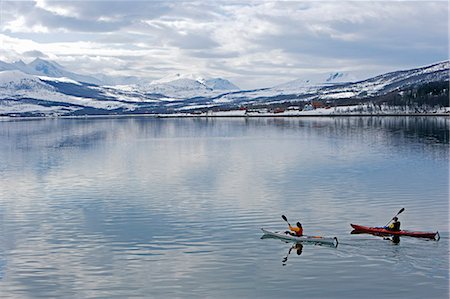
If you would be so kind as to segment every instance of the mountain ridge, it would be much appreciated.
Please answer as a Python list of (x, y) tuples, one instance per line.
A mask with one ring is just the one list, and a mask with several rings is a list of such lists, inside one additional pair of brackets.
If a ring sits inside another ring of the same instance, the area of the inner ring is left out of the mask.
[[(376, 102), (382, 99), (398, 103), (416, 101), (413, 97), (406, 99), (407, 95), (431, 88), (429, 92), (433, 97), (421, 93), (421, 97), (428, 100), (430, 105), (438, 104), (448, 106), (448, 87), (450, 63), (445, 61), (413, 69), (390, 72), (360, 81), (314, 84), (293, 80), (290, 84), (249, 90), (234, 89), (235, 85), (224, 79), (216, 78), (210, 82), (202, 78), (193, 79), (180, 76), (177, 80), (141, 85), (109, 86), (77, 81), (66, 77), (57, 78), (41, 74), (45, 72), (49, 75), (62, 75), (68, 73), (59, 73), (58, 65), (47, 65), (38, 60), (35, 65), (44, 66), (35, 70), (41, 75), (27, 74), (18, 70), (8, 70), (0, 71), (0, 115), (17, 115), (21, 116), (38, 115), (59, 115), (145, 113), (161, 113), (165, 114), (196, 111), (238, 109), (240, 107), (285, 107), (293, 105), (302, 107), (313, 101), (336, 105), (371, 101)], [(9, 64), (0, 64), (0, 70), (12, 66)], [(331, 76), (339, 79), (344, 76), (336, 73)], [(18, 62), (14, 67), (23, 67), (24, 63)], [(447, 95), (447, 104), (442, 100)], [(225, 85), (214, 88), (214, 84)]]
[[(68, 70), (63, 66), (56, 62), (47, 60), (41, 58), (37, 58), (27, 64), (21, 60), (9, 63), (0, 60), (0, 71), (11, 70), (18, 70), (31, 75), (38, 75), (59, 78), (65, 77), (76, 81), (99, 85), (138, 85), (143, 86), (148, 85), (144, 79), (133, 76), (109, 76), (104, 74), (86, 75), (76, 73)], [(164, 77), (160, 79), (151, 81), (149, 85), (157, 85), (162, 84), (177, 85), (175, 81), (182, 79), (189, 79), (193, 81), (192, 85), (196, 81), (211, 89), (240, 89), (228, 80), (221, 78), (216, 78), (205, 76), (190, 74), (183, 74), (177, 73), (177, 74)]]

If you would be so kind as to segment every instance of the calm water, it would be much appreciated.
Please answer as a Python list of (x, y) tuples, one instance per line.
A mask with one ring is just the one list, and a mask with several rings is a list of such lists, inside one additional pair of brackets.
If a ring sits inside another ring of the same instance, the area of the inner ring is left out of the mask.
[[(64, 119), (0, 122), (0, 298), (272, 298), (293, 296), (301, 298), (449, 298), (449, 117), (386, 118), (344, 118), (178, 119), (128, 118), (112, 119)], [(399, 244), (370, 235), (351, 235), (349, 223), (383, 225), (403, 206), (406, 210), (400, 216), (403, 229), (440, 231), (440, 242), (403, 237)], [(337, 236), (340, 241), (339, 247), (304, 245), (300, 256), (294, 250), (287, 256), (291, 245), (274, 239), (261, 239), (260, 227), (278, 230), (287, 229), (282, 214), (292, 222), (302, 221), (306, 234)]]

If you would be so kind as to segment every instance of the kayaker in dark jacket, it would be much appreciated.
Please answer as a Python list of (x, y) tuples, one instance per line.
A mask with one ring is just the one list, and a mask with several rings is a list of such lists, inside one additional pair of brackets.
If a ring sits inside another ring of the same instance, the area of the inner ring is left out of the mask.
[(400, 222), (397, 217), (394, 217), (392, 220), (394, 221), (389, 225), (385, 228), (388, 230), (393, 231), (400, 231)]
[[(293, 236), (302, 236), (303, 234), (303, 230), (302, 226), (300, 222), (297, 222), (296, 227), (294, 227), (289, 224), (289, 227), (290, 231), (286, 231), (286, 234), (289, 234)], [(291, 231), (293, 232), (290, 232)]]

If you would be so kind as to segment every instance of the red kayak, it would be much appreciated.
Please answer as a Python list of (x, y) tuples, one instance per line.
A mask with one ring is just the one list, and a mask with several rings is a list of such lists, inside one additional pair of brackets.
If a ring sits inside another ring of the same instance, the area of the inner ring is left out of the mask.
[(371, 227), (358, 225), (354, 224), (350, 224), (354, 229), (355, 230), (351, 233), (367, 233), (381, 235), (387, 235), (406, 236), (423, 238), (427, 238), (439, 240), (440, 238), (439, 233), (437, 232), (427, 232), (409, 231), (405, 230), (395, 231), (391, 231), (386, 229), (382, 227)]

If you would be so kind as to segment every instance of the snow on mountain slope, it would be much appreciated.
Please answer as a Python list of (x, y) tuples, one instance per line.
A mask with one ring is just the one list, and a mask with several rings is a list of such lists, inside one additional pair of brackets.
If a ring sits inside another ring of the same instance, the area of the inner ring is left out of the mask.
[(64, 77), (69, 78), (76, 81), (89, 83), (96, 84), (103, 84), (100, 80), (93, 77), (78, 74), (68, 71), (63, 67), (55, 62), (48, 61), (38, 58), (37, 58), (26, 66), (42, 75), (52, 77), (58, 77), (56, 78)]
[(83, 85), (79, 82), (65, 77), (54, 77), (42, 76), (38, 76), (39, 79), (45, 81), (49, 81), (60, 82), (69, 83), (77, 85)]
[(32, 75), (25, 74), (25, 73), (15, 70), (6, 71), (0, 72), (0, 97), (11, 96), (15, 96), (27, 93), (35, 93), (39, 91), (51, 92), (55, 90), (53, 87), (43, 82), (38, 78)]
[(30, 75), (36, 75), (59, 78), (64, 77), (77, 81), (100, 85), (102, 84), (102, 81), (92, 76), (87, 76), (74, 73), (67, 70), (62, 66), (54, 62), (49, 61), (38, 58), (28, 64), (26, 64), (21, 60), (11, 63), (7, 63), (0, 60), (0, 71), (13, 70), (17, 70)]
[[(87, 84), (66, 76), (57, 78), (51, 76), (26, 74), (17, 70), (8, 70), (0, 71), (0, 113), (9, 113), (17, 111), (21, 111), (37, 113), (76, 114), (87, 109), (100, 109), (99, 113), (163, 113), (191, 109), (208, 109), (214, 107), (234, 107), (238, 105), (255, 104), (263, 105), (315, 100), (340, 99), (367, 99), (373, 96), (380, 96), (395, 91), (399, 91), (432, 82), (449, 82), (449, 60), (431, 65), (415, 69), (398, 71), (384, 74), (365, 80), (354, 82), (328, 83), (314, 83), (308, 80), (299, 79), (270, 88), (264, 88), (252, 90), (236, 90), (234, 85), (225, 79), (206, 79), (196, 76), (177, 75), (157, 80), (145, 85), (103, 86)], [(346, 76), (339, 73), (335, 73), (327, 76), (333, 80), (343, 80)], [(59, 74), (58, 70), (46, 69), (45, 71), (53, 75)], [(0, 70), (4, 68), (10, 68), (11, 64), (0, 64)], [(15, 67), (23, 67), (24, 63), (18, 62)]]
[(205, 79), (201, 75), (187, 74), (176, 74), (165, 77), (159, 80), (152, 81), (150, 84), (143, 84), (144, 79), (131, 76), (111, 76), (103, 74), (99, 74), (88, 76), (79, 74), (69, 71), (62, 66), (55, 62), (45, 60), (37, 57), (35, 60), (27, 64), (20, 60), (13, 63), (7, 63), (0, 60), (0, 71), (13, 70), (18, 70), (24, 73), (48, 78), (67, 78), (78, 82), (94, 84), (99, 86), (106, 85), (115, 86), (117, 84), (119, 89), (123, 89), (125, 84), (131, 86), (127, 89), (149, 93), (161, 93), (169, 97), (178, 99), (199, 96), (213, 96), (218, 94), (217, 90), (235, 90), (239, 88), (227, 80), (219, 78)]
[(65, 72), (63, 67), (55, 62), (51, 62), (38, 58), (35, 59), (35, 60), (28, 64), (28, 68), (29, 67), (34, 70), (41, 74), (43, 74), (52, 77), (64, 77)]
[(139, 86), (139, 90), (145, 93), (152, 94), (161, 94), (170, 98), (183, 99), (195, 97), (211, 97), (219, 95), (225, 91), (234, 90), (238, 90), (238, 87), (226, 79), (218, 78), (214, 78), (206, 79), (202, 76), (191, 74), (176, 74), (167, 76), (158, 80), (154, 80), (149, 84)]
[(151, 85), (169, 84), (181, 79), (186, 79), (188, 80), (201, 82), (203, 77), (201, 75), (191, 74), (184, 74), (177, 73), (173, 74), (170, 74), (166, 76), (156, 80), (151, 81), (150, 84)]
[(0, 61), (0, 71), (5, 71), (10, 70), (12, 69), (10, 64), (2, 61)]
[(225, 79), (219, 78), (212, 78), (204, 80), (204, 84), (208, 87), (214, 90), (239, 90), (239, 89), (236, 85)]
[(0, 71), (11, 70), (16, 70), (29, 74), (37, 74), (37, 72), (28, 67), (22, 60), (20, 60), (13, 63), (8, 63), (1, 61), (0, 62)]
[[(99, 109), (119, 109), (132, 110), (136, 108), (135, 105), (115, 99), (103, 99), (75, 96), (65, 93), (52, 85), (52, 83), (61, 84), (61, 83), (75, 87), (81, 85), (78, 82), (65, 78), (56, 79), (52, 78), (48, 81), (38, 77), (14, 70), (15, 71), (6, 71), (0, 72), (0, 104), (1, 110), (29, 112), (31, 108), (33, 112), (39, 111), (44, 113), (50, 111), (54, 113), (60, 111), (58, 107), (65, 107), (65, 113), (88, 107)], [(56, 107), (52, 110), (48, 107)]]
[(274, 86), (273, 88), (279, 90), (291, 90), (309, 88), (319, 86), (341, 83), (346, 83), (350, 82), (355, 81), (355, 76), (349, 73), (345, 72), (335, 72), (331, 73), (322, 73), (311, 75), (306, 75), (294, 80)]
[(372, 96), (383, 94), (398, 89), (417, 84), (422, 84), (435, 81), (448, 81), (450, 64), (448, 60), (435, 64), (415, 69), (393, 72), (384, 74), (365, 80), (354, 82), (327, 84), (314, 83), (308, 80), (304, 80), (300, 79), (292, 81), (269, 88), (250, 91), (243, 91), (230, 93), (214, 99), (215, 103), (227, 102), (252, 101), (265, 101), (278, 100), (279, 98), (292, 100), (331, 99), (335, 99)]
[[(366, 80), (348, 84), (339, 85), (333, 88), (325, 89), (322, 90), (323, 98), (349, 98), (348, 94), (352, 93), (355, 96), (370, 96), (382, 94), (416, 84), (422, 84), (435, 81), (449, 81), (449, 72), (450, 64), (448, 60), (443, 62), (420, 68), (409, 70), (399, 71), (383, 74)], [(339, 96), (340, 93), (343, 96)]]
[(163, 95), (166, 97), (181, 99), (189, 98), (197, 96), (211, 96), (213, 91), (200, 82), (196, 80), (182, 78), (168, 82), (160, 83), (155, 83), (153, 82), (147, 85), (142, 85), (138, 86), (138, 91), (148, 94), (156, 94)]

